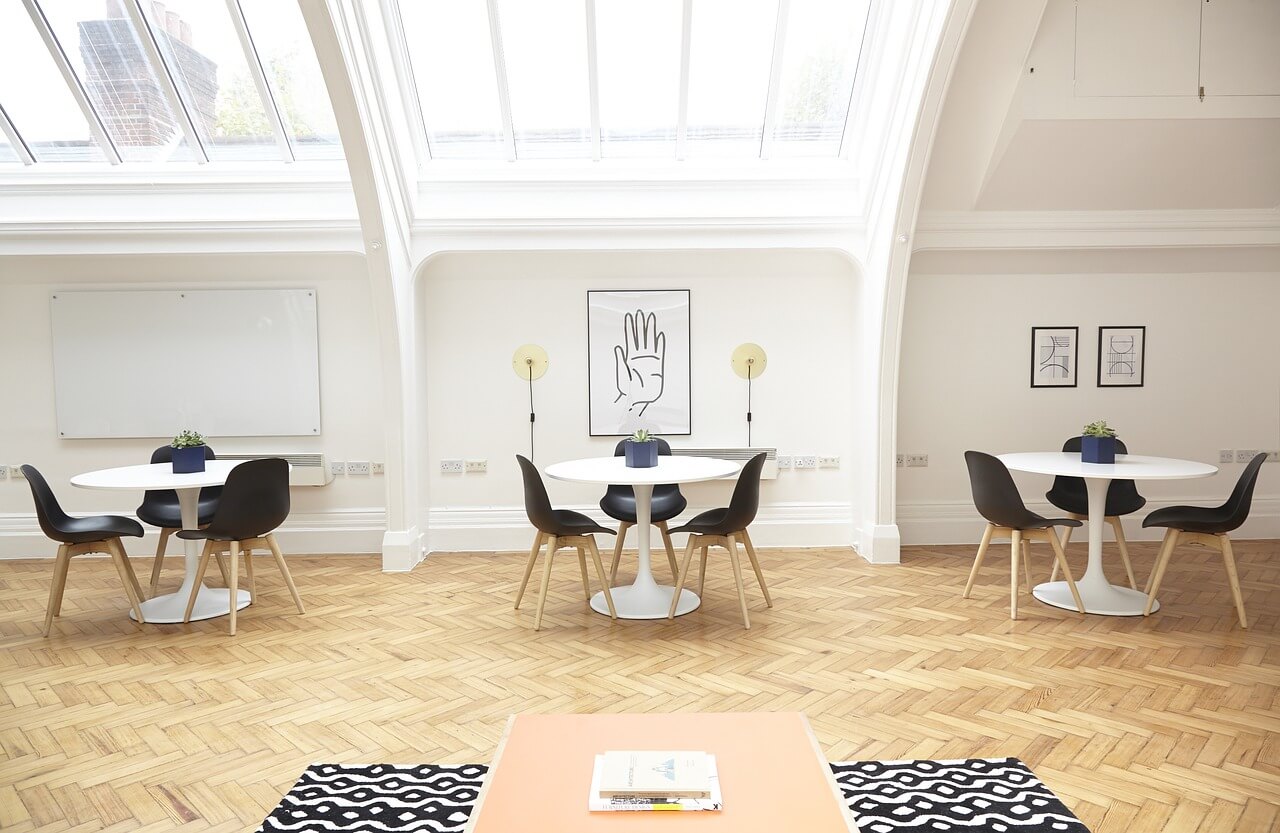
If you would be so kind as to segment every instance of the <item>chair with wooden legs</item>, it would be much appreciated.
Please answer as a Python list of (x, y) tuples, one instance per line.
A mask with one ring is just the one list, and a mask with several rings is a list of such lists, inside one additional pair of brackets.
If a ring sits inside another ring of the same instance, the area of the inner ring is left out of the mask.
[(744, 627), (749, 629), (750, 624), (742, 572), (737, 546), (740, 541), (744, 546), (768, 608), (773, 606), (747, 527), (754, 521), (759, 506), (760, 476), (767, 454), (761, 453), (754, 456), (743, 466), (728, 507), (714, 509), (701, 513), (682, 526), (672, 529), (671, 533), (690, 532), (667, 619), (673, 619), (678, 602), (687, 579), (694, 550), (700, 550), (698, 594), (702, 595), (705, 577), (708, 548), (719, 545), (728, 552), (735, 580)]
[(1045, 518), (1027, 509), (1008, 470), (1002, 461), (992, 455), (970, 450), (965, 454), (975, 506), (987, 522), (962, 598), (969, 598), (985, 554), (993, 537), (1009, 537), (1011, 541), (1010, 618), (1017, 620), (1019, 584), (1019, 556), (1023, 562), (1022, 569), (1029, 593), (1033, 586), (1029, 564), (1029, 541), (1044, 541), (1050, 544), (1057, 564), (1061, 566), (1073, 598), (1080, 613), (1085, 611), (1054, 527), (1059, 526), (1075, 527), (1082, 525), (1079, 520), (1060, 518)]
[[(1120, 516), (1136, 512), (1145, 506), (1147, 500), (1139, 494), (1134, 480), (1112, 480), (1109, 486), (1105, 502), (1104, 521), (1112, 527), (1120, 555), (1131, 589), (1137, 589)], [(1046, 496), (1051, 504), (1067, 513), (1068, 517), (1075, 520), (1086, 520), (1088, 515), (1088, 496), (1083, 478), (1064, 476), (1057, 476)], [(1082, 444), (1080, 436), (1073, 436), (1064, 443), (1062, 451), (1080, 453)], [(1062, 541), (1064, 551), (1069, 543), (1073, 527), (1066, 527)], [(1121, 440), (1116, 439), (1116, 451), (1120, 454), (1128, 454), (1127, 448)], [(1055, 560), (1050, 577), (1051, 582), (1057, 580), (1058, 566)]]
[(255, 549), (270, 550), (300, 615), (305, 613), (304, 606), (273, 533), (287, 518), (290, 510), (289, 465), (284, 459), (268, 458), (244, 462), (232, 469), (227, 478), (218, 507), (208, 525), (201, 529), (178, 531), (177, 537), (189, 540), (206, 541), (199, 563), (183, 620), (189, 622), (210, 558), (219, 553), (229, 553), (227, 585), (230, 593), (229, 634), (237, 633), (238, 558), (243, 553), (252, 603), (256, 596), (252, 554)]
[(116, 568), (137, 621), (144, 622), (141, 601), (145, 598), (120, 540), (121, 536), (143, 537), (143, 529), (137, 521), (126, 517), (106, 515), (74, 518), (65, 514), (42, 474), (32, 466), (24, 464), (21, 468), (31, 490), (40, 526), (45, 535), (59, 544), (43, 631), (45, 637), (49, 636), (54, 618), (59, 616), (71, 557), (82, 554), (102, 553), (110, 556)]
[(617, 619), (616, 611), (599, 552), (592, 533), (614, 534), (612, 530), (603, 527), (587, 516), (571, 510), (553, 510), (540, 474), (532, 462), (520, 455), (515, 455), (522, 471), (526, 512), (536, 531), (535, 538), (515, 601), (514, 607), (518, 610), (541, 548), (546, 544), (546, 555), (535, 617), (534, 630), (540, 629), (547, 596), (554, 554), (560, 549), (573, 548), (577, 551), (584, 595), (589, 602), (591, 593), (586, 564), (586, 555), (591, 555), (611, 617)]
[(1146, 588), (1148, 597), (1143, 616), (1149, 616), (1174, 548), (1180, 544), (1195, 544), (1220, 551), (1241, 628), (1247, 628), (1248, 624), (1229, 534), (1242, 525), (1249, 515), (1254, 490), (1266, 453), (1260, 453), (1253, 458), (1243, 471), (1228, 500), (1219, 507), (1171, 506), (1156, 510), (1143, 520), (1143, 527), (1163, 527), (1167, 529), (1152, 573)]
[[(147, 490), (135, 514), (143, 523), (160, 528), (160, 533), (151, 575), (150, 586), (151, 596), (156, 595), (168, 541), (171, 536), (182, 528), (180, 505), (177, 493), (173, 490)], [(201, 488), (198, 500), (198, 525), (203, 526), (208, 524), (216, 510), (223, 486)], [(171, 463), (173, 447), (166, 445), (156, 449), (149, 460), (153, 464)], [(225, 583), (229, 580), (225, 559), (219, 554), (218, 563)], [(214, 460), (216, 456), (211, 447), (205, 446), (205, 460)]]
[[(636, 500), (632, 487), (627, 485), (609, 485), (599, 505), (606, 515), (620, 522), (609, 577), (611, 585), (616, 579), (626, 534), (636, 523)], [(651, 501), (651, 524), (657, 527), (661, 534), (674, 580), (678, 572), (676, 558), (667, 522), (679, 515), (687, 506), (687, 499), (681, 494), (678, 484), (654, 485)], [(671, 456), (671, 449), (666, 440), (655, 438), (660, 456)], [(618, 443), (615, 449), (615, 457), (624, 456), (626, 439)]]

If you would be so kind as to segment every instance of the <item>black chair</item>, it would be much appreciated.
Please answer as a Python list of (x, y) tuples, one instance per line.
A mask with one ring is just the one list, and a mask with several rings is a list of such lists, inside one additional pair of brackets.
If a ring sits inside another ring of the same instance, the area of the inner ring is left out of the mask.
[(76, 555), (88, 553), (105, 553), (111, 557), (118, 572), (137, 621), (145, 622), (140, 604), (144, 597), (131, 564), (120, 541), (120, 536), (143, 537), (143, 529), (137, 521), (126, 517), (105, 515), (75, 518), (65, 514), (42, 474), (32, 466), (24, 464), (21, 468), (31, 490), (40, 527), (47, 537), (59, 543), (50, 595), (43, 630), (45, 638), (49, 635), (54, 617), (59, 616), (68, 572), (70, 559)]
[(772, 607), (772, 601), (763, 577), (756, 554), (747, 529), (754, 520), (759, 507), (760, 477), (767, 455), (763, 452), (754, 456), (743, 466), (728, 507), (713, 509), (699, 514), (683, 525), (670, 531), (674, 533), (685, 532), (690, 533), (678, 579), (667, 618), (672, 620), (688, 575), (694, 549), (700, 549), (699, 595), (703, 593), (708, 549), (712, 546), (721, 546), (728, 551), (734, 575), (745, 629), (750, 627), (745, 591), (737, 547), (738, 540), (743, 543), (768, 607)]
[(299, 613), (305, 614), (304, 607), (273, 532), (287, 517), (290, 511), (289, 466), (284, 459), (269, 458), (247, 461), (236, 466), (229, 473), (216, 511), (204, 529), (178, 531), (177, 537), (188, 540), (205, 540), (205, 544), (185, 612), (184, 622), (189, 622), (210, 559), (215, 553), (229, 552), (228, 586), (230, 595), (229, 634), (235, 635), (237, 622), (238, 558), (243, 551), (252, 602), (256, 595), (252, 553), (253, 549), (268, 549), (274, 557)]
[(515, 602), (515, 610), (519, 607), (542, 544), (546, 542), (547, 552), (533, 630), (539, 631), (547, 595), (553, 558), (558, 549), (572, 547), (577, 551), (584, 593), (589, 602), (591, 594), (586, 566), (586, 554), (591, 553), (611, 617), (617, 618), (609, 584), (606, 579), (601, 559), (592, 533), (614, 534), (613, 530), (601, 526), (586, 515), (570, 510), (556, 510), (552, 508), (545, 486), (537, 469), (531, 461), (520, 455), (516, 455), (523, 477), (526, 513), (536, 532), (535, 539)]
[(1059, 540), (1052, 527), (1058, 526), (1077, 527), (1081, 525), (1080, 520), (1061, 518), (1045, 518), (1027, 509), (1007, 468), (998, 458), (986, 453), (970, 450), (965, 455), (975, 507), (987, 522), (963, 595), (965, 599), (969, 598), (987, 548), (994, 535), (1009, 535), (1011, 540), (1010, 619), (1017, 619), (1019, 575), (1018, 564), (1020, 553), (1023, 559), (1023, 571), (1029, 592), (1033, 586), (1029, 566), (1029, 541), (1042, 540), (1050, 544), (1057, 563), (1061, 566), (1073, 598), (1080, 613), (1085, 611)]
[[(182, 528), (179, 498), (175, 490), (147, 490), (135, 514), (143, 523), (160, 528), (160, 534), (152, 569), (150, 585), (151, 595), (156, 595), (169, 537)], [(208, 487), (200, 490), (198, 501), (198, 525), (203, 526), (209, 523), (217, 507), (223, 487)], [(149, 461), (153, 464), (171, 463), (173, 447), (166, 445), (155, 449)], [(218, 561), (225, 582), (228, 576), (225, 562), (220, 554)], [(205, 460), (215, 460), (216, 456), (212, 448), (205, 445)]]
[(1171, 506), (1156, 510), (1143, 519), (1143, 527), (1163, 527), (1167, 529), (1156, 563), (1146, 589), (1148, 597), (1143, 616), (1149, 615), (1169, 561), (1175, 547), (1180, 543), (1198, 544), (1221, 552), (1241, 627), (1248, 628), (1245, 611), (1229, 534), (1242, 525), (1249, 515), (1254, 489), (1266, 454), (1262, 453), (1255, 456), (1245, 468), (1226, 502), (1219, 507)]
[[(610, 583), (615, 582), (626, 533), (637, 521), (635, 496), (632, 487), (627, 485), (609, 485), (599, 505), (606, 515), (620, 522), (609, 577)], [(667, 522), (680, 514), (687, 506), (687, 500), (681, 493), (678, 484), (662, 484), (654, 486), (651, 499), (650, 522), (660, 530), (674, 580), (678, 572), (676, 559)], [(670, 443), (660, 438), (656, 438), (659, 456), (671, 456)], [(617, 443), (614, 456), (624, 456), (626, 439)]]
[[(1134, 513), (1145, 506), (1147, 500), (1138, 493), (1134, 480), (1112, 480), (1109, 486), (1105, 502), (1104, 521), (1112, 527), (1130, 587), (1136, 590), (1136, 583), (1127, 547), (1120, 516)], [(1046, 496), (1051, 504), (1067, 513), (1070, 518), (1077, 520), (1086, 520), (1088, 515), (1088, 496), (1083, 478), (1064, 476), (1057, 476)], [(1082, 444), (1080, 436), (1075, 436), (1065, 442), (1061, 451), (1080, 453)], [(1064, 550), (1069, 543), (1073, 527), (1067, 527), (1062, 542)], [(1127, 448), (1121, 440), (1116, 439), (1116, 453), (1128, 454)], [(1050, 581), (1056, 581), (1058, 569), (1056, 561), (1050, 576)]]

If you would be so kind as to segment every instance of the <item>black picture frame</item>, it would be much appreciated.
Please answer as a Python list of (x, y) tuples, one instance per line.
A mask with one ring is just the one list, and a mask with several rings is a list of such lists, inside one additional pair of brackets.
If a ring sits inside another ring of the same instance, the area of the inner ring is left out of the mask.
[[(1074, 388), (1078, 386), (1078, 364), (1079, 328), (1072, 326), (1042, 326), (1031, 328), (1030, 388)], [(1055, 377), (1060, 369), (1063, 374), (1059, 380)], [(1046, 354), (1043, 348), (1047, 348), (1051, 351)], [(1065, 339), (1065, 344), (1059, 342)], [(1065, 350), (1065, 355), (1059, 352)]]
[[(1145, 387), (1145, 361), (1146, 325), (1135, 325), (1123, 326), (1114, 325), (1098, 327), (1097, 387)], [(1129, 350), (1124, 350), (1119, 343), (1129, 338)]]

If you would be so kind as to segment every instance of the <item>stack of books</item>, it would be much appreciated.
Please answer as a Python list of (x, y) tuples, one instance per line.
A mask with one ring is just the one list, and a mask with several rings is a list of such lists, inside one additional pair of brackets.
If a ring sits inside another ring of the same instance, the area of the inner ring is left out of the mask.
[(722, 800), (714, 756), (704, 752), (688, 751), (607, 751), (595, 757), (589, 800), (589, 811), (716, 811), (722, 809)]

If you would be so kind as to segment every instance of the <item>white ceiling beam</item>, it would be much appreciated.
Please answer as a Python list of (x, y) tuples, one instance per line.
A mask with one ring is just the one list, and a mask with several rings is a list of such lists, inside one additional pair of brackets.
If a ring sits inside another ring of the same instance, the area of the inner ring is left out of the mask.
[(35, 160), (29, 148), (4, 109), (0, 104), (0, 129), (7, 137), (12, 148), (24, 165), (33, 165)]
[(585, 16), (587, 48), (589, 99), (592, 159), (599, 162), (602, 157), (601, 124), (599, 98), (596, 15), (595, 0), (585, 0)]
[(760, 159), (768, 159), (771, 153), (772, 137), (779, 97), (789, 10), (789, 0), (779, 0), (776, 19), (771, 65), (760, 147)]
[(280, 108), (269, 82), (259, 53), (250, 34), (239, 0), (225, 0), (239, 41), (247, 62), (250, 74), (258, 93), (284, 162), (289, 163), (296, 161), (290, 138), (292, 125), (286, 126), (287, 117)]
[(132, 22), (161, 88), (197, 162), (206, 164), (209, 160), (208, 153), (199, 135), (193, 119), (179, 90), (176, 78), (164, 58), (155, 30), (142, 5), (141, 0), (130, 0), (123, 4)]
[(678, 113), (676, 139), (676, 160), (685, 159), (685, 146), (687, 134), (690, 70), (691, 40), (693, 0), (683, 0), (681, 60), (679, 84)]
[(101, 117), (71, 65), (69, 60), (43, 12), (35, 0), (22, 0), (37, 30), (49, 51), (57, 67), (87, 122), (91, 134), (110, 163), (119, 165), (123, 161)]
[(508, 161), (516, 161), (516, 149), (506, 64), (503, 50), (501, 28), (497, 6), (497, 0), (487, 0), (488, 17), (498, 96), (502, 122), (504, 140)]

